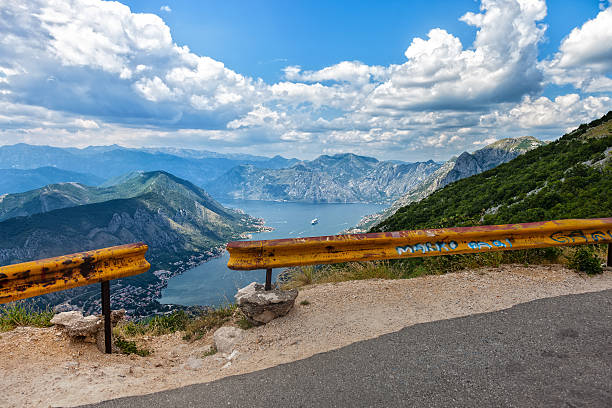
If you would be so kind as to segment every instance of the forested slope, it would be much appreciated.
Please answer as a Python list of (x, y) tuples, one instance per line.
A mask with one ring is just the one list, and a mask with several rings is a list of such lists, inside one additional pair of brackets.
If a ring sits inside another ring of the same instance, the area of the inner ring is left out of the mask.
[(601, 118), (580, 127), (551, 143), (528, 152), (507, 163), (477, 175), (450, 184), (423, 200), (401, 208), (391, 217), (374, 227), (371, 231), (388, 231), (409, 229), (526, 222), (555, 219), (607, 217), (612, 216), (612, 111)]

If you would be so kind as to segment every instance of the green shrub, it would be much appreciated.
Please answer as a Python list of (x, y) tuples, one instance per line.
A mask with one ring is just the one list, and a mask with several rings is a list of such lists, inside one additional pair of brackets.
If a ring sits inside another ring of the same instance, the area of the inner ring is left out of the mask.
[(214, 346), (212, 346), (209, 350), (203, 353), (203, 357), (206, 357), (214, 355), (218, 352), (217, 348)]
[(602, 269), (601, 262), (599, 258), (596, 254), (594, 250), (591, 246), (582, 246), (577, 248), (573, 254), (569, 257), (569, 261), (568, 266), (572, 269), (582, 272), (584, 272), (590, 275), (602, 273)]
[(221, 326), (236, 316), (239, 311), (236, 304), (231, 304), (229, 305), (212, 310), (190, 321), (185, 330), (184, 340), (190, 341), (199, 339), (206, 335), (208, 332)]
[(173, 333), (177, 331), (185, 331), (191, 319), (190, 316), (183, 310), (179, 310), (167, 315), (154, 316), (137, 322), (127, 322), (118, 327), (118, 331), (122, 336), (131, 337), (138, 335), (161, 335)]
[(50, 322), (54, 315), (54, 312), (50, 309), (38, 310), (21, 301), (17, 301), (7, 306), (0, 307), (0, 331), (8, 331), (20, 326), (46, 327), (53, 326)]
[(120, 349), (122, 353), (127, 354), (135, 354), (144, 357), (149, 355), (150, 351), (146, 349), (139, 349), (135, 342), (133, 341), (126, 340), (119, 336), (117, 336), (115, 340), (115, 345)]

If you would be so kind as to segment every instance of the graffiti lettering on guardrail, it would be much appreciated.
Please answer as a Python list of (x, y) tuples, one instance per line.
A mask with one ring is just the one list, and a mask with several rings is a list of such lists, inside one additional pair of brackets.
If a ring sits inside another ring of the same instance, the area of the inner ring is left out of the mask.
[(432, 251), (438, 251), (438, 252), (454, 250), (458, 247), (458, 243), (455, 241), (448, 242), (439, 242), (431, 243), (433, 242), (420, 243), (413, 245), (407, 245), (402, 247), (398, 246), (396, 249), (399, 255), (401, 255), (406, 252), (414, 253), (420, 251), (423, 253), (426, 253)]
[(472, 241), (468, 243), (468, 247), (478, 250), (482, 249), (501, 248), (512, 248), (512, 244), (509, 238), (506, 238), (501, 240), (481, 241)]
[[(597, 231), (590, 233), (586, 234), (581, 230), (574, 230), (569, 232), (565, 231), (556, 232), (550, 235), (550, 238), (554, 241), (561, 243), (575, 243), (577, 239), (586, 243), (592, 242), (595, 243), (601, 240), (612, 238), (612, 233), (609, 229), (605, 233), (602, 231)], [(590, 235), (590, 241), (588, 240)]]
[[(457, 249), (460, 245), (455, 241), (451, 241), (449, 242), (428, 242), (396, 247), (396, 250), (398, 254), (422, 252), (423, 254), (434, 251), (439, 252), (449, 252)], [(512, 244), (509, 238), (506, 238), (501, 240), (479, 241), (471, 241), (466, 245), (471, 249), (476, 250), (496, 248), (512, 248)]]

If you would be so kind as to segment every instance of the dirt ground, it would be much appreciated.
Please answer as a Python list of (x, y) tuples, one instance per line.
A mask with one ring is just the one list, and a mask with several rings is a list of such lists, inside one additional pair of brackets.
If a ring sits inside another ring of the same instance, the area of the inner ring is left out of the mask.
[(0, 407), (31, 407), (72, 406), (125, 396), (144, 394), (217, 379), (227, 376), (246, 373), (293, 361), (399, 330), (410, 325), (508, 308), (516, 304), (547, 297), (612, 289), (612, 271), (593, 277), (581, 276), (558, 265), (526, 267), (508, 264), (499, 268), (487, 268), (437, 276), (428, 276), (407, 280), (370, 280), (318, 285), (301, 289), (295, 306), (289, 314), (266, 325), (248, 330), (232, 355), (217, 354), (205, 357), (212, 343), (212, 334), (201, 340), (190, 343), (183, 341), (181, 333), (156, 337), (145, 337), (139, 343), (154, 352), (148, 357), (101, 354), (93, 344), (72, 342), (54, 328), (18, 328), (10, 332), (0, 333), (0, 383), (5, 391), (0, 396)]

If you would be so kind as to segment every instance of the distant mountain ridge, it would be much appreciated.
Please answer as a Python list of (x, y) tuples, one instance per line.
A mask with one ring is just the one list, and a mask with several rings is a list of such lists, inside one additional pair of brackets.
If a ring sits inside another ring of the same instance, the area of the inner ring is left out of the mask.
[[(151, 148), (133, 149), (116, 145), (106, 146), (92, 146), (82, 149), (20, 144), (0, 146), (0, 169), (30, 170), (38, 168), (55, 168), (67, 171), (88, 174), (92, 178), (105, 180), (138, 170), (147, 171), (163, 170), (201, 186), (240, 164), (250, 164), (258, 167), (271, 168), (278, 168), (287, 166), (297, 162), (297, 159), (287, 159), (280, 156), (269, 157), (235, 154), (225, 154), (196, 150), (172, 148)], [(8, 192), (26, 191), (28, 188), (18, 185)], [(55, 180), (51, 182), (70, 181), (79, 182), (83, 179), (72, 179)], [(32, 186), (30, 181), (23, 185)], [(46, 184), (34, 186), (42, 187)]]
[(70, 181), (88, 185), (97, 185), (103, 181), (103, 179), (94, 175), (68, 171), (52, 167), (42, 167), (38, 168), (24, 170), (18, 169), (0, 169), (0, 195), (10, 193), (23, 192), (51, 184)]
[(547, 144), (531, 136), (526, 136), (517, 138), (504, 138), (471, 153), (465, 152), (447, 161), (426, 179), (392, 203), (388, 209), (380, 213), (364, 217), (357, 227), (351, 231), (356, 232), (366, 231), (375, 224), (380, 222), (394, 214), (400, 208), (412, 202), (420, 201), (433, 193), (451, 183), (493, 168), (509, 161), (531, 150)]
[(373, 231), (389, 231), (420, 228), (429, 228), (526, 222), (556, 219), (610, 217), (612, 213), (612, 127), (612, 110), (601, 118), (580, 126), (557, 140), (526, 152), (510, 161), (487, 171), (460, 180), (441, 188), (426, 198), (399, 208), (394, 214), (372, 228)]
[(407, 192), (440, 167), (440, 163), (431, 161), (412, 163), (399, 163), (387, 161), (380, 161), (371, 157), (360, 156), (350, 153), (332, 155), (323, 155), (311, 161), (300, 161), (287, 168), (277, 169), (264, 169), (246, 165), (238, 166), (206, 185), (206, 189), (212, 194), (220, 198), (279, 201), (325, 202), (333, 203), (366, 202), (389, 202)]

